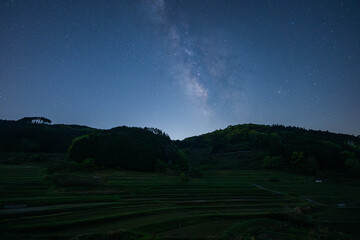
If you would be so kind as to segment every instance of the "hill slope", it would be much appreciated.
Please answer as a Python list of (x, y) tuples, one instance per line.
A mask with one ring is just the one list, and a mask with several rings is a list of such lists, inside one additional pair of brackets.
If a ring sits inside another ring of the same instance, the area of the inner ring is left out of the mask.
[(37, 124), (25, 122), (20, 120), (18, 121), (14, 121), (0, 120), (0, 151), (5, 152), (30, 152), (37, 153), (41, 152), (48, 153), (65, 153), (74, 138), (97, 131), (98, 130), (89, 127), (77, 125), (68, 125), (58, 124), (54, 125), (44, 124)]
[(160, 130), (152, 128), (145, 128), (127, 127), (123, 126), (107, 130), (103, 130), (82, 136), (74, 140), (68, 151), (68, 160), (81, 163), (89, 159), (99, 166), (114, 168), (120, 168), (132, 170), (149, 171), (161, 168), (172, 168), (180, 170), (186, 170), (187, 166), (186, 158), (183, 154), (165, 133)]
[(272, 126), (251, 124), (230, 126), (222, 130), (217, 130), (213, 132), (198, 136), (187, 138), (178, 143), (188, 154), (193, 163), (198, 164), (209, 164), (215, 167), (226, 168), (249, 168), (264, 167), (280, 169), (292, 169), (302, 173), (308, 173), (313, 174), (319, 171), (329, 171), (343, 172), (355, 170), (354, 174), (358, 174), (360, 151), (360, 138), (354, 136), (343, 134), (338, 134), (322, 131), (307, 130), (302, 128), (277, 125)]
[(295, 171), (306, 174), (315, 174), (329, 171), (333, 173), (349, 174), (349, 176), (360, 176), (360, 137), (343, 134), (338, 134), (322, 131), (307, 130), (302, 128), (277, 125), (269, 126), (265, 125), (247, 124), (231, 126), (224, 129), (174, 142), (165, 134), (157, 129), (120, 127), (107, 130), (102, 130), (76, 125), (62, 125), (36, 124), (25, 121), (10, 121), (0, 120), (0, 152), (56, 153), (68, 153), (68, 159), (82, 163), (87, 157), (93, 159), (98, 165), (108, 167), (119, 167), (127, 169), (154, 170), (159, 164), (163, 168), (174, 167), (173, 162), (183, 167), (186, 158), (180, 148), (186, 153), (192, 165), (216, 169), (240, 169), (269, 168)]

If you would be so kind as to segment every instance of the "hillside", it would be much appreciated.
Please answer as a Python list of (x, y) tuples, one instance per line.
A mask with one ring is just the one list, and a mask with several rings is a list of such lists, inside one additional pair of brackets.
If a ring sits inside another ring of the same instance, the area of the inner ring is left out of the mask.
[[(313, 175), (322, 174), (327, 172), (354, 177), (360, 177), (360, 138), (351, 135), (339, 134), (323, 131), (308, 130), (296, 127), (287, 127), (279, 125), (265, 125), (247, 124), (237, 125), (198, 136), (187, 138), (182, 141), (173, 141), (159, 129), (119, 127), (108, 130), (101, 130), (78, 125), (48, 124), (49, 120), (45, 118), (34, 118), (36, 123), (32, 123), (30, 118), (25, 118), (18, 121), (12, 121), (0, 120), (0, 152), (37, 153), (52, 153), (67, 154), (67, 159), (73, 161), (81, 163), (86, 159), (91, 159), (96, 165), (110, 168), (119, 167), (126, 169), (141, 170), (154, 170), (158, 168), (175, 168), (174, 163), (178, 164), (177, 168), (187, 169), (183, 166), (188, 159), (192, 168), (215, 169), (250, 169), (271, 168)], [(38, 123), (39, 119), (44, 119), (46, 123)]]
[(301, 173), (310, 174), (314, 174), (326, 171), (333, 171), (339, 173), (348, 173), (358, 176), (359, 172), (360, 146), (360, 138), (351, 135), (331, 133), (326, 131), (307, 130), (302, 128), (277, 125), (268, 126), (268, 125), (245, 124), (241, 125), (230, 126), (222, 130), (217, 130), (213, 132), (198, 136), (187, 138), (177, 144), (189, 155), (190, 160), (196, 165), (207, 165), (216, 168), (259, 168), (263, 167), (268, 168), (293, 170)]
[(158, 129), (150, 128), (145, 128), (127, 127), (123, 126), (108, 130), (104, 130), (96, 132), (74, 139), (68, 150), (67, 159), (74, 162), (82, 163), (85, 161), (93, 161), (95, 165), (110, 168), (119, 168), (131, 170), (152, 171), (164, 168), (170, 168), (180, 170), (187, 170), (187, 161), (183, 154), (165, 133)]
[(44, 153), (65, 153), (70, 145), (73, 139), (77, 137), (97, 131), (97, 130), (86, 126), (74, 125), (54, 124), (56, 125), (33, 123), (23, 120), (28, 118), (24, 118), (17, 121), (0, 120), (0, 152), (21, 152)]
[(0, 120), (0, 152), (10, 154), (2, 154), (1, 157), (6, 162), (12, 162), (9, 159), (19, 162), (29, 159), (39, 161), (49, 159), (45, 154), (56, 154), (49, 157), (55, 159), (60, 158), (79, 163), (86, 163), (97, 167), (118, 168), (133, 170), (148, 171), (152, 171), (162, 169), (168, 169), (187, 170), (187, 161), (184, 155), (167, 135), (160, 130), (154, 128), (118, 127), (107, 130), (102, 130), (76, 125), (51, 125), (51, 119), (40, 118), (24, 118), (17, 121), (10, 121)]

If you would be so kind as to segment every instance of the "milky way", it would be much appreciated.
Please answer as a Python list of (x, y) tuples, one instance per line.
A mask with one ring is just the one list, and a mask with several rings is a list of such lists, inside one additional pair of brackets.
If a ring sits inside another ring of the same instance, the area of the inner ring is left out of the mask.
[(158, 127), (175, 139), (203, 133), (234, 124), (246, 123), (281, 124), (360, 135), (360, 44), (360, 3), (356, 1), (281, 1), (257, 0), (253, 1), (147, 0), (103, 2), (97, 1), (1, 1), (0, 10), (0, 119), (17, 119), (26, 116), (43, 116), (51, 119), (56, 123), (76, 123), (101, 128), (109, 128), (121, 125)]

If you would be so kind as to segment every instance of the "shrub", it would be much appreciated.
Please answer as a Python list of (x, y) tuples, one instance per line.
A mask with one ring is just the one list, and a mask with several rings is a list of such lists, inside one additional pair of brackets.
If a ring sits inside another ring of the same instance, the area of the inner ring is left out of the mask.
[(318, 172), (319, 170), (319, 165), (316, 158), (314, 156), (310, 156), (307, 160), (307, 172), (314, 174)]
[(293, 168), (300, 170), (302, 170), (306, 168), (306, 158), (303, 152), (300, 152), (294, 151), (292, 154), (290, 163)]
[(350, 158), (346, 160), (345, 165), (350, 176), (355, 177), (360, 177), (360, 163), (358, 159), (354, 158)]
[(263, 165), (261, 165), (265, 168), (269, 168), (276, 169), (282, 168), (284, 165), (283, 157), (281, 156), (272, 156), (274, 157), (269, 156), (265, 156), (263, 159)]
[(180, 176), (180, 183), (185, 183), (189, 181), (189, 179), (187, 175), (183, 172), (181, 172), (179, 178)]
[(81, 167), (85, 170), (93, 170), (97, 169), (97, 165), (95, 164), (95, 160), (92, 158), (87, 158), (81, 163)]

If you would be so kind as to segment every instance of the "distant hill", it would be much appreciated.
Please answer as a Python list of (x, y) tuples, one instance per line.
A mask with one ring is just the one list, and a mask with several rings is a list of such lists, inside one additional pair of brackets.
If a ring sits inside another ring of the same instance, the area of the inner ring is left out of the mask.
[(169, 169), (187, 169), (187, 163), (188, 159), (191, 167), (197, 167), (215, 169), (243, 169), (266, 168), (278, 169), (313, 175), (329, 172), (337, 174), (348, 174), (349, 176), (360, 177), (360, 138), (350, 135), (311, 130), (295, 127), (287, 127), (280, 125), (265, 125), (247, 124), (237, 125), (198, 136), (187, 138), (182, 141), (172, 141), (162, 130), (151, 128), (119, 127), (108, 130), (101, 130), (79, 125), (51, 125), (51, 120), (42, 117), (24, 118), (17, 121), (0, 120), (0, 152), (36, 153), (67, 153), (67, 159), (75, 162), (82, 163), (86, 160), (103, 167), (118, 168), (147, 171), (163, 168)]
[(216, 131), (198, 136), (187, 138), (182, 141), (178, 141), (178, 145), (187, 153), (194, 164), (203, 165), (208, 165), (217, 168), (258, 168), (263, 167), (268, 168), (293, 170), (301, 173), (314, 174), (324, 171), (333, 171), (341, 173), (354, 171), (355, 176), (360, 173), (360, 165), (358, 159), (360, 159), (360, 138), (351, 135), (331, 133), (326, 131), (307, 130), (302, 128), (294, 127), (287, 127), (280, 125), (266, 125), (244, 124), (240, 125), (230, 126), (225, 129)]
[(32, 123), (32, 120), (28, 120), (31, 118), (24, 118), (17, 121), (0, 120), (0, 151), (5, 152), (30, 152), (37, 153), (41, 152), (48, 153), (65, 153), (70, 145), (73, 139), (80, 136), (94, 132), (99, 130), (88, 127), (77, 125), (66, 125), (60, 124), (52, 125), (45, 123)]
[(66, 154), (66, 159), (75, 162), (89, 166), (94, 165), (98, 167), (119, 168), (131, 170), (150, 171), (161, 169), (187, 170), (188, 164), (186, 157), (183, 152), (179, 150), (176, 144), (170, 139), (168, 135), (159, 130), (154, 128), (118, 127), (108, 130), (102, 130), (76, 125), (51, 125), (51, 120), (41, 117), (28, 117), (15, 121), (0, 120), (0, 152), (19, 153), (59, 153)]

